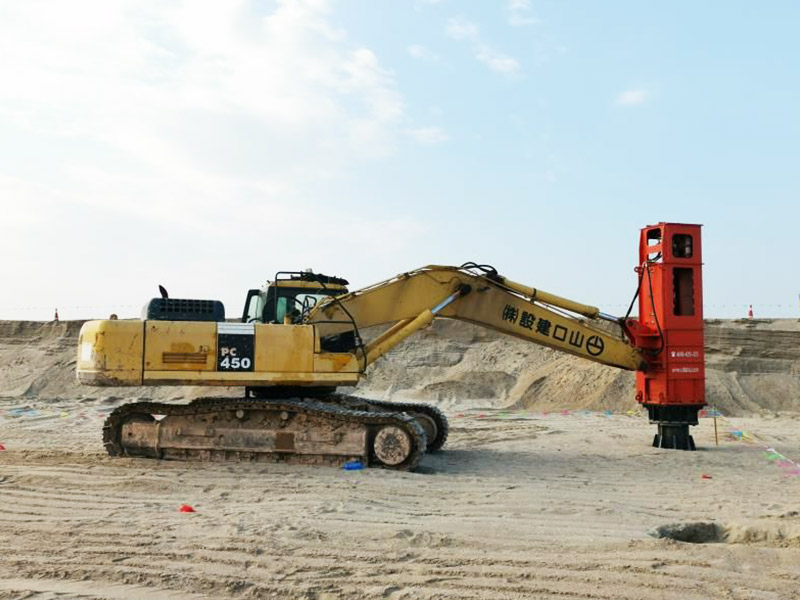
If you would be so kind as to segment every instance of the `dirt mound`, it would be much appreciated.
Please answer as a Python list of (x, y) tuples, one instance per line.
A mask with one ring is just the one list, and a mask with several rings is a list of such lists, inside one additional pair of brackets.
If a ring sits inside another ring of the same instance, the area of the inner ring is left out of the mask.
[(765, 410), (773, 412), (800, 412), (800, 321), (784, 320), (732, 321), (709, 321), (706, 331), (707, 391), (709, 399), (730, 414), (743, 414)]
[[(359, 390), (366, 395), (436, 401), (448, 407), (497, 406), (549, 411), (564, 408), (623, 412), (637, 407), (634, 397), (634, 374), (594, 363), (463, 323), (441, 320), (391, 353), (389, 358), (374, 365)], [(726, 414), (737, 416), (767, 412), (800, 413), (800, 322), (788, 320), (708, 321), (706, 331), (707, 375), (707, 401)]]
[[(437, 402), (446, 408), (503, 407), (538, 410), (573, 409), (608, 410), (620, 413), (634, 408), (634, 374), (589, 362), (464, 323), (444, 320), (421, 332), (369, 369), (367, 379), (358, 388), (358, 393), (384, 399), (411, 399)], [(800, 323), (794, 320), (709, 321), (706, 331), (707, 372), (707, 400), (728, 415), (741, 415), (774, 412), (800, 413)], [(64, 398), (86, 399), (148, 398), (160, 400), (182, 400), (210, 394), (207, 388), (94, 388), (77, 385), (74, 374), (77, 339), (82, 321), (51, 323), (20, 321), (0, 321), (0, 397), (53, 399)], [(216, 388), (213, 394), (240, 395), (240, 390)]]

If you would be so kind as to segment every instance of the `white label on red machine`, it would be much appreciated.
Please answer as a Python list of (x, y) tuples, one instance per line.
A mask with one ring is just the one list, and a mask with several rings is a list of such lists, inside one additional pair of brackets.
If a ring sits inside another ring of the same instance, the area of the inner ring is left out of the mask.
[(697, 367), (673, 367), (671, 370), (672, 373), (679, 373), (686, 374), (699, 373), (700, 369)]
[(700, 352), (697, 350), (671, 350), (670, 354), (671, 358), (684, 358), (695, 359), (700, 358)]

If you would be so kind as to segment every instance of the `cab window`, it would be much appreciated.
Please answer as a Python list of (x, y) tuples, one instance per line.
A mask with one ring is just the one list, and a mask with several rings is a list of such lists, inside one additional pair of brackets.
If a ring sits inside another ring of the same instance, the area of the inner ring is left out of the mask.
[(276, 305), (276, 323), (283, 323), (285, 314), (287, 313), (288, 299), (285, 295), (280, 297), (278, 297)]
[(263, 322), (263, 315), (265, 303), (263, 296), (259, 294), (254, 294), (250, 299), (247, 309), (246, 322)]
[(277, 298), (276, 309), (276, 323), (283, 324), (285, 315), (290, 314), (296, 307), (295, 297), (293, 294), (289, 296), (280, 296)]

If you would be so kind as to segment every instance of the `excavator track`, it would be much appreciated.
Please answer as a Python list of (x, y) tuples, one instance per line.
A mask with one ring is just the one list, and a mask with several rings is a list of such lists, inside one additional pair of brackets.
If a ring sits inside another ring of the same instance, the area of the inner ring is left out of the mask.
[(428, 445), (425, 430), (414, 417), (390, 406), (391, 410), (355, 410), (337, 403), (302, 400), (263, 400), (220, 398), (203, 398), (184, 405), (149, 402), (126, 404), (114, 410), (104, 424), (103, 441), (110, 456), (129, 456), (179, 460), (277, 462), (339, 466), (356, 458), (366, 466), (400, 470), (412, 470), (417, 466)]
[(426, 432), (427, 442), (426, 452), (430, 453), (440, 450), (444, 445), (448, 437), (449, 431), (448, 421), (443, 412), (434, 406), (428, 404), (390, 401), (382, 401), (341, 394), (333, 394), (320, 400), (327, 402), (333, 402), (343, 406), (352, 407), (364, 410), (363, 406), (370, 407), (366, 410), (375, 410), (383, 412), (402, 412), (416, 418)]
[[(444, 446), (449, 434), (449, 425), (445, 414), (433, 405), (418, 403), (387, 401), (382, 401), (334, 392), (315, 395), (312, 397), (302, 398), (302, 390), (295, 388), (288, 390), (284, 388), (266, 388), (256, 389), (250, 388), (246, 397), (258, 399), (264, 401), (277, 401), (288, 398), (296, 399), (299, 395), (303, 401), (319, 402), (326, 404), (333, 404), (351, 410), (375, 412), (400, 412), (405, 413), (415, 418), (425, 431), (427, 439), (426, 452), (430, 453), (438, 451)], [(202, 398), (194, 402), (203, 402)], [(289, 395), (296, 392), (297, 396)]]

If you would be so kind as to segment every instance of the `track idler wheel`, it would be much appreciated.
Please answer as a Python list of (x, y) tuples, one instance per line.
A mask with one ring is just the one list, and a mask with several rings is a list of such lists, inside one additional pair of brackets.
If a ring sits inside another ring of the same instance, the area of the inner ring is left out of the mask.
[(140, 448), (132, 449), (128, 443), (129, 429), (131, 425), (140, 424), (145, 424), (149, 428), (156, 420), (152, 415), (145, 413), (136, 413), (134, 412), (125, 416), (116, 423), (112, 423), (110, 417), (104, 427), (104, 444), (109, 455), (112, 456), (141, 456), (159, 458), (158, 453), (155, 449), (151, 450)]
[(427, 441), (426, 453), (434, 452), (440, 450), (444, 445), (447, 439), (449, 430), (447, 419), (439, 409), (430, 405), (414, 403), (353, 399), (358, 402), (367, 404), (371, 410), (375, 410), (383, 412), (404, 412), (413, 418), (425, 433)]
[(440, 449), (438, 448), (433, 448), (429, 445), (439, 438), (439, 427), (434, 419), (430, 415), (419, 412), (411, 412), (410, 415), (414, 418), (424, 431), (429, 444), (427, 451), (432, 451)]
[(372, 449), (374, 455), (381, 464), (390, 467), (397, 467), (401, 465), (410, 458), (414, 450), (413, 443), (408, 433), (399, 427), (391, 425), (382, 428), (378, 431), (373, 440)]

